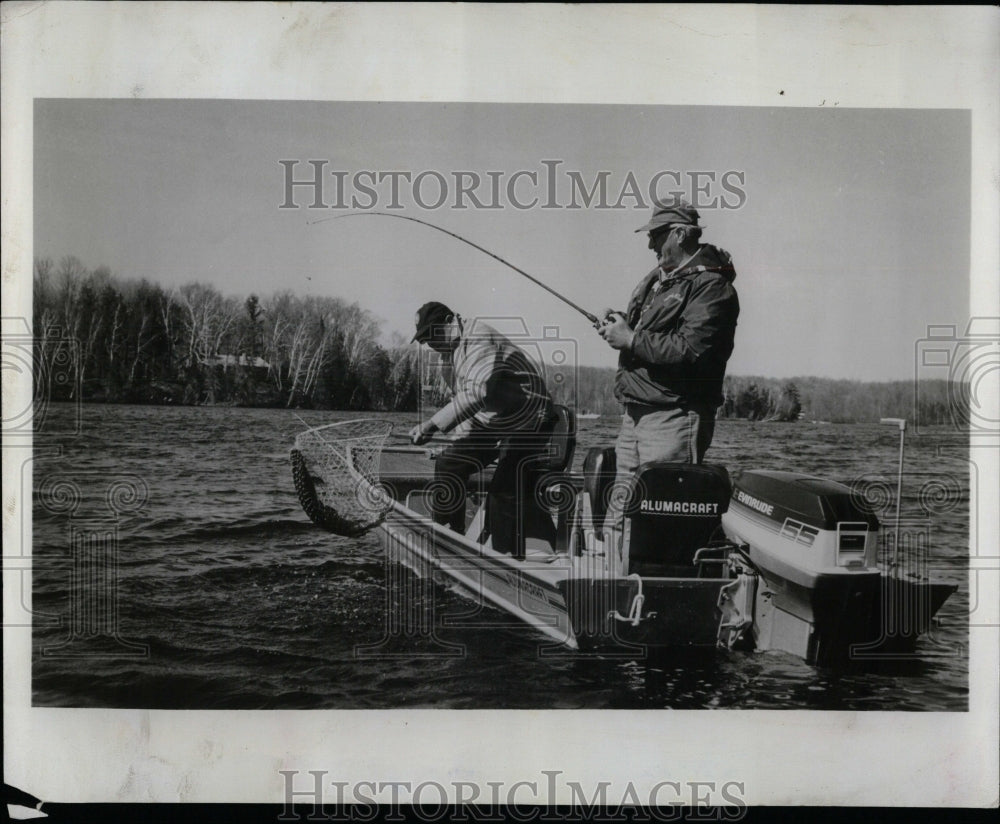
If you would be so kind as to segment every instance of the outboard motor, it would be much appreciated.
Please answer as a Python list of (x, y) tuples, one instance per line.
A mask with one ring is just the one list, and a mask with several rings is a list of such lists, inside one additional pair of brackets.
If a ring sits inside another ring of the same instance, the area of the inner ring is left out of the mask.
[[(879, 524), (873, 512), (844, 485), (800, 473), (749, 469), (737, 477), (729, 509), (722, 521), (727, 537), (740, 546), (763, 579), (758, 588), (753, 633), (757, 649), (780, 649), (797, 655), (812, 663), (826, 663), (855, 654), (851, 648), (874, 648), (885, 629), (882, 618), (895, 610), (891, 603), (882, 601), (882, 594), (891, 590), (893, 582), (882, 575), (877, 563)], [(916, 587), (929, 598), (935, 595), (933, 588), (905, 581), (909, 589)], [(895, 626), (913, 620), (900, 613), (891, 618)], [(927, 614), (927, 622), (937, 607), (914, 611)]]
[(639, 466), (626, 499), (625, 513), (630, 521), (628, 554), (629, 558), (629, 573), (652, 576), (687, 577), (695, 575), (694, 556), (698, 549), (706, 546), (721, 523), (721, 516), (727, 509), (732, 487), (727, 470), (720, 466), (659, 462), (653, 462)]

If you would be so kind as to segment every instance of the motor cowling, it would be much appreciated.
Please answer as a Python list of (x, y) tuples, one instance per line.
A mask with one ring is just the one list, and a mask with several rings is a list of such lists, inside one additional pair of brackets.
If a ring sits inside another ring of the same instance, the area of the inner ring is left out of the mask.
[(736, 542), (751, 545), (760, 560), (778, 559), (804, 571), (873, 569), (877, 564), (879, 520), (865, 501), (842, 484), (800, 473), (763, 470), (746, 470), (736, 478), (728, 511), (722, 522), (727, 536)]
[(629, 521), (629, 572), (650, 575), (677, 575), (694, 574), (693, 560), (697, 550), (707, 545), (720, 524), (722, 515), (726, 512), (731, 493), (731, 484), (727, 470), (722, 466), (653, 462), (639, 466), (626, 497), (625, 514)]

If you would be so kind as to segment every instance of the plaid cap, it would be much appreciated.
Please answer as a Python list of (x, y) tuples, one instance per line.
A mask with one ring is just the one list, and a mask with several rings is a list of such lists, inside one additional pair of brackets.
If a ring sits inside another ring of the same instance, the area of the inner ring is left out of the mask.
[(688, 225), (704, 229), (704, 225), (699, 225), (699, 212), (686, 201), (680, 200), (668, 204), (659, 202), (655, 204), (651, 220), (645, 225), (634, 232), (648, 232), (671, 225)]
[(422, 342), (429, 340), (435, 327), (441, 327), (447, 324), (449, 318), (454, 316), (452, 310), (441, 302), (431, 301), (421, 306), (418, 310), (415, 318), (416, 332), (411, 342), (417, 341)]

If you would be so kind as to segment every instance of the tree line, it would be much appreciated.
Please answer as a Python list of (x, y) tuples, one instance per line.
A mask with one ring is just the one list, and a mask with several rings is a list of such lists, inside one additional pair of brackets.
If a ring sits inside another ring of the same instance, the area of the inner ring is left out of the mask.
[[(718, 417), (757, 420), (792, 421), (798, 420), (803, 409), (800, 391), (797, 382), (766, 378), (748, 378), (726, 375), (723, 385), (724, 403), (718, 413)], [(621, 405), (613, 396), (614, 368), (581, 367), (576, 370), (575, 381), (549, 382), (554, 398), (558, 402), (574, 404), (581, 411), (608, 415), (621, 413)]]
[(89, 272), (75, 257), (65, 257), (56, 265), (49, 259), (35, 260), (33, 319), (37, 389), (57, 400), (192, 404), (217, 404), (354, 409), (415, 409), (418, 385), (411, 346), (381, 346), (379, 323), (369, 311), (336, 298), (296, 296), (286, 289), (262, 300), (255, 294), (244, 299), (224, 296), (211, 286), (194, 282), (170, 291), (153, 282), (117, 279), (103, 266)]
[[(33, 285), (33, 316), (36, 392), (56, 400), (169, 404), (217, 404), (351, 410), (415, 411), (421, 398), (434, 404), (444, 399), (441, 385), (422, 372), (417, 348), (398, 335), (386, 346), (377, 319), (366, 309), (333, 297), (298, 296), (284, 289), (264, 298), (224, 296), (211, 285), (193, 283), (171, 290), (145, 280), (122, 280), (103, 266), (89, 271), (76, 257), (63, 257), (57, 264), (48, 258), (35, 259)], [(802, 418), (838, 422), (872, 421), (882, 417), (912, 417), (916, 407), (923, 423), (951, 423), (956, 400), (968, 395), (946, 381), (921, 381), (915, 400), (913, 382), (872, 383), (804, 377), (787, 380), (727, 375), (720, 417), (754, 420), (792, 421)], [(614, 369), (596, 367), (560, 368), (544, 366), (555, 401), (573, 403), (579, 412), (616, 415), (621, 408), (613, 395)]]

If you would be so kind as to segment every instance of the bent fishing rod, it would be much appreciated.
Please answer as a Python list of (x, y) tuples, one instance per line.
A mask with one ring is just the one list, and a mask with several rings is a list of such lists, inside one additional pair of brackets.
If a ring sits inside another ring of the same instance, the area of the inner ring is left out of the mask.
[(597, 316), (587, 311), (571, 300), (527, 272), (512, 264), (498, 255), (456, 233), (430, 222), (414, 217), (400, 214), (377, 211), (364, 211), (340, 215), (336, 215), (309, 222), (312, 225), (332, 220), (358, 216), (373, 215), (406, 220), (418, 223), (441, 232), (458, 240), (482, 252), (513, 270), (553, 295), (586, 317), (596, 328), (600, 326), (602, 322)]

